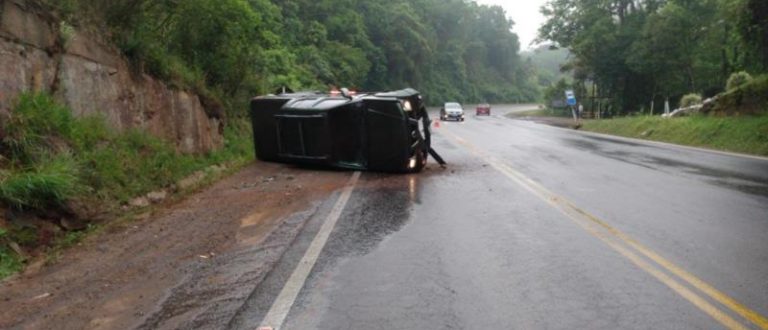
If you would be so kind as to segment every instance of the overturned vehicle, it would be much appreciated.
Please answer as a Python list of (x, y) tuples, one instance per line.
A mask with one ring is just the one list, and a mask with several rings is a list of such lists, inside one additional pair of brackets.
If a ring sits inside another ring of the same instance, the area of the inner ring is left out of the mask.
[(369, 93), (353, 95), (344, 88), (341, 92), (329, 94), (283, 92), (279, 94), (254, 98), (251, 103), (251, 117), (257, 158), (264, 161), (325, 166), (348, 169), (393, 172), (419, 172), (425, 167), (429, 154), (441, 164), (446, 164), (431, 147), (430, 119), (418, 91), (410, 89), (384, 93)]

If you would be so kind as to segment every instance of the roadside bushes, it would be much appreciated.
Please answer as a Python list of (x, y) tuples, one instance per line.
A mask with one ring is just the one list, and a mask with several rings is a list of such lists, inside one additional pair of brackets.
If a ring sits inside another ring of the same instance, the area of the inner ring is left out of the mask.
[(702, 96), (698, 94), (692, 93), (693, 94), (688, 94), (683, 96), (680, 101), (680, 108), (685, 108), (702, 103)]
[[(43, 94), (22, 94), (9, 114), (0, 119), (0, 279), (21, 270), (28, 251), (41, 252), (47, 247), (70, 241), (83, 235), (79, 232), (51, 231), (51, 226), (65, 228), (62, 219), (73, 220), (86, 225), (98, 219), (105, 220), (121, 212), (120, 206), (134, 198), (155, 190), (168, 187), (195, 172), (216, 164), (241, 165), (253, 159), (253, 145), (247, 120), (232, 117), (224, 131), (225, 147), (209, 154), (193, 155), (181, 154), (170, 144), (141, 130), (118, 132), (108, 127), (105, 120), (100, 117), (75, 118), (67, 107), (60, 105), (50, 96)], [(5, 220), (6, 210), (15, 217), (36, 219), (34, 224), (21, 226)]]
[(72, 136), (74, 120), (68, 110), (58, 105), (49, 98), (26, 94), (21, 96), (11, 116), (2, 123), (3, 138), (0, 142), (0, 153), (7, 158), (8, 168), (0, 168), (0, 201), (9, 206), (19, 209), (41, 209), (60, 206), (78, 191), (77, 172), (77, 165), (64, 142)]
[(0, 131), (4, 132), (0, 144), (0, 153), (5, 159), (0, 165), (0, 203), (17, 210), (36, 211), (65, 208), (69, 201), (86, 199), (107, 208), (113, 207), (154, 189), (169, 185), (191, 173), (213, 164), (252, 157), (251, 149), (247, 133), (238, 126), (230, 128), (225, 132), (226, 146), (223, 150), (205, 155), (185, 155), (178, 153), (172, 145), (141, 130), (118, 132), (112, 131), (101, 117), (74, 118), (69, 109), (58, 104), (49, 96), (41, 94), (24, 94), (19, 99), (9, 119), (0, 124)]
[(79, 184), (77, 176), (77, 164), (69, 155), (58, 156), (15, 171), (0, 171), (0, 200), (12, 207), (19, 209), (45, 209), (51, 207), (59, 207), (78, 192)]
[(736, 72), (730, 75), (729, 79), (727, 81), (726, 87), (726, 91), (732, 90), (749, 82), (753, 80), (752, 76), (748, 73), (744, 71)]
[(727, 116), (740, 115), (768, 114), (768, 75), (758, 75), (744, 83), (733, 88), (719, 95), (717, 99), (707, 112), (717, 115), (723, 115)]

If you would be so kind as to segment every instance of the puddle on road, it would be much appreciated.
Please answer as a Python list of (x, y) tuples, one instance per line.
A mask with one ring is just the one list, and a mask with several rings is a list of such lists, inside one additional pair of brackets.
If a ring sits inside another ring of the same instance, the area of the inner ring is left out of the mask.
[(343, 258), (367, 255), (377, 249), (384, 240), (388, 237), (402, 230), (412, 221), (411, 212), (414, 206), (419, 205), (421, 198), (421, 188), (423, 180), (442, 171), (431, 171), (415, 175), (387, 174), (367, 173), (354, 191), (353, 196), (331, 236), (323, 251), (323, 255), (316, 266), (319, 274)]

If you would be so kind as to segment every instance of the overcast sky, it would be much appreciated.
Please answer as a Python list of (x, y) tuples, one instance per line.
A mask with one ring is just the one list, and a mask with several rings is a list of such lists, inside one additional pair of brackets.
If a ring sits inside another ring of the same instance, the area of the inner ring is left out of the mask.
[(546, 0), (476, 0), (479, 4), (500, 5), (506, 10), (507, 16), (512, 18), (515, 23), (514, 30), (520, 38), (521, 49), (524, 50), (528, 48), (532, 40), (536, 38), (537, 32), (540, 25), (544, 23), (544, 18), (539, 12), (539, 8), (545, 4)]

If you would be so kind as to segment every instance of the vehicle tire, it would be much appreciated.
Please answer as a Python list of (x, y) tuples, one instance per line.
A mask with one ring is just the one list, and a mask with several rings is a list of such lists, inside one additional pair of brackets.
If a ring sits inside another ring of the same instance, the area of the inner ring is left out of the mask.
[(409, 171), (412, 173), (418, 173), (422, 171), (426, 165), (427, 162), (426, 151), (421, 151), (416, 153), (416, 167), (415, 167)]

